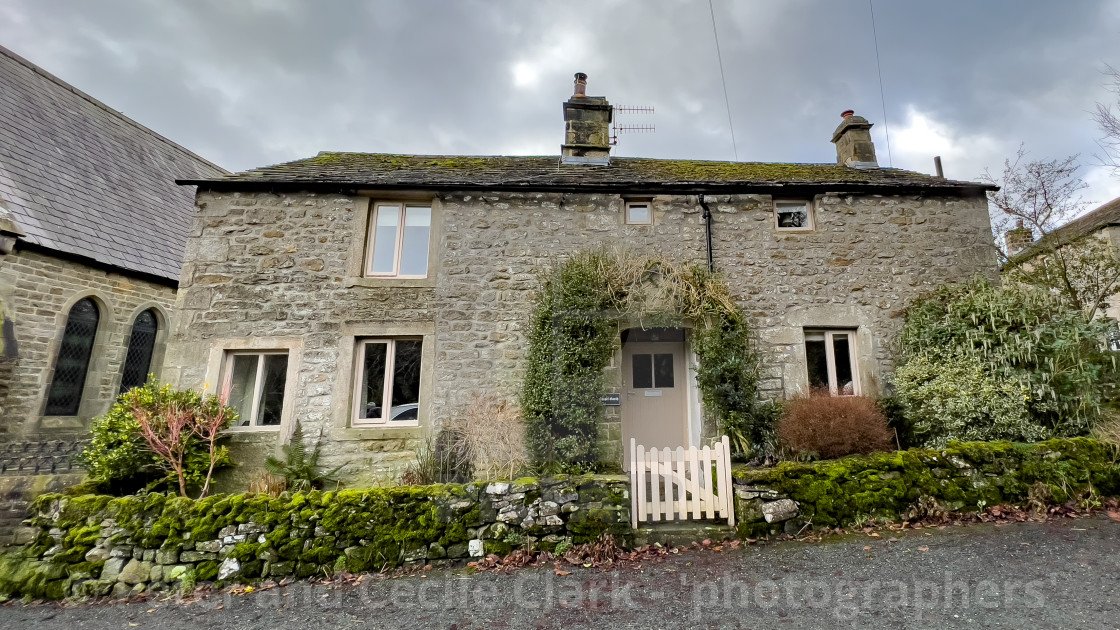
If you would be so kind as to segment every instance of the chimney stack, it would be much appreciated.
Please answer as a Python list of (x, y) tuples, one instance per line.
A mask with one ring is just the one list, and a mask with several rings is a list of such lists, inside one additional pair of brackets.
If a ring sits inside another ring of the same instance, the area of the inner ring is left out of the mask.
[(1004, 237), (1008, 256), (1013, 256), (1031, 246), (1034, 242), (1034, 235), (1032, 230), (1024, 226), (1023, 221), (1019, 219), (1015, 228), (1007, 231)]
[(874, 145), (869, 131), (873, 125), (863, 117), (854, 115), (854, 110), (846, 110), (841, 114), (842, 121), (835, 131), (832, 140), (837, 150), (837, 163), (855, 168), (878, 168)]
[(592, 97), (586, 95), (587, 74), (576, 72), (573, 95), (563, 106), (566, 130), (565, 141), (561, 148), (561, 164), (581, 164), (608, 165), (610, 149), (610, 125), (612, 121), (613, 108), (604, 97)]

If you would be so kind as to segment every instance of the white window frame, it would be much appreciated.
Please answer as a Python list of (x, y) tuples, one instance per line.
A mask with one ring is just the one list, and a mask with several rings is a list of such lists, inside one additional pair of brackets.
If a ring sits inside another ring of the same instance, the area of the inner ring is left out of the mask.
[(1108, 350), (1116, 352), (1120, 350), (1120, 322), (1113, 322), (1113, 324), (1107, 335), (1106, 344)]
[[(860, 378), (858, 367), (856, 333), (856, 329), (805, 329), (805, 335), (814, 334), (824, 334), (825, 338), (826, 364), (830, 396), (861, 396)], [(840, 394), (837, 378), (834, 344), (834, 337), (837, 333), (847, 335), (849, 352), (850, 367), (852, 376), (853, 394)], [(808, 378), (808, 361), (806, 361), (806, 378)]]
[[(352, 397), (351, 424), (355, 427), (407, 427), (419, 425), (419, 411), (415, 420), (390, 421), (393, 378), (395, 366), (396, 341), (421, 341), (421, 380), (423, 373), (423, 337), (415, 336), (380, 338), (358, 338), (355, 355)], [(385, 345), (386, 359), (383, 380), (382, 418), (377, 419), (361, 418), (361, 390), (364, 381), (363, 374), (367, 347), (371, 345)]]
[[(775, 199), (773, 202), (773, 207), (774, 225), (776, 230), (782, 232), (799, 232), (812, 231), (815, 229), (814, 204), (812, 200), (802, 199)], [(781, 227), (779, 217), (779, 210), (780, 206), (793, 206), (794, 204), (804, 206), (807, 218), (807, 225), (802, 227)]]
[[(283, 423), (283, 419), (280, 425), (260, 425), (259, 410), (261, 396), (260, 391), (263, 384), (265, 355), (284, 355), (288, 357), (289, 365), (292, 359), (291, 354), (288, 350), (227, 350), (223, 360), (221, 385), (219, 392), (231, 391), (234, 357), (239, 356), (258, 356), (256, 378), (253, 388), (252, 406), (249, 425), (243, 426), (235, 426), (230, 429), (255, 429), (259, 428), (278, 429)], [(282, 399), (281, 418), (283, 418), (288, 394), (289, 381), (287, 372), (285, 372), (284, 395)]]
[[(430, 271), (430, 265), (432, 230), (434, 219), (434, 208), (431, 202), (379, 201), (373, 203), (369, 215), (366, 239), (366, 253), (363, 270), (366, 277), (381, 278), (421, 279), (427, 278)], [(409, 207), (428, 209), (430, 218), (427, 248), (425, 254), (425, 273), (421, 275), (403, 275), (399, 274), (404, 241), (406, 213)], [(382, 208), (395, 208), (398, 212), (396, 241), (394, 245), (394, 262), (392, 272), (374, 272), (372, 268), (375, 253), (378, 215)]]
[[(624, 219), (625, 223), (631, 225), (652, 225), (654, 221), (653, 203), (649, 200), (630, 200), (625, 202)], [(631, 219), (631, 209), (637, 206), (644, 207), (647, 211), (648, 215), (648, 219), (644, 221), (636, 221)]]

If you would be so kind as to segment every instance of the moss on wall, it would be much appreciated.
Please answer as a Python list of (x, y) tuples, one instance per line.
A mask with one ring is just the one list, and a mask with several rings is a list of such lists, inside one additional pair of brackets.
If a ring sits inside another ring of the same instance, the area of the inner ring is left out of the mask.
[(1052, 440), (1034, 444), (1002, 442), (954, 443), (944, 450), (914, 449), (810, 463), (784, 463), (769, 469), (736, 468), (732, 473), (736, 484), (740, 534), (747, 537), (773, 531), (773, 526), (764, 522), (758, 507), (766, 501), (755, 497), (762, 488), (777, 493), (767, 498), (789, 498), (799, 502), (801, 521), (817, 526), (844, 526), (865, 515), (896, 519), (928, 497), (949, 511), (976, 511), (984, 506), (1040, 500), (1060, 504), (1093, 492), (1101, 496), (1120, 496), (1120, 457), (1114, 448), (1088, 438)]
[(128, 497), (43, 495), (32, 506), (32, 524), (38, 532), (33, 541), (0, 567), (0, 597), (23, 596), (52, 599), (161, 590), (212, 580), (245, 582), (257, 579), (381, 570), (410, 562), (427, 562), (468, 557), (473, 542), (476, 552), (505, 552), (524, 544), (547, 550), (564, 541), (582, 544), (609, 532), (624, 543), (631, 539), (629, 478), (621, 476), (527, 478), (511, 483), (474, 483), (285, 494), (275, 498), (264, 495), (219, 495), (197, 500), (155, 493)]

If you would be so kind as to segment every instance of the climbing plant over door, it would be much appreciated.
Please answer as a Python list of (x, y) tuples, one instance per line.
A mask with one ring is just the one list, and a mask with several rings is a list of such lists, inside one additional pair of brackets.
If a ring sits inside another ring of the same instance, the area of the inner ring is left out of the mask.
[(748, 324), (722, 278), (698, 265), (681, 265), (629, 253), (597, 250), (579, 252), (542, 273), (530, 324), (528, 365), (520, 402), (527, 427), (527, 439), (533, 462), (547, 470), (589, 469), (604, 459), (599, 452), (600, 429), (604, 414), (601, 399), (608, 385), (603, 371), (618, 347), (620, 322), (637, 321), (648, 327), (689, 321), (694, 325), (693, 348), (699, 360), (696, 375), (706, 418), (731, 437), (737, 451), (747, 451), (769, 441), (771, 416), (762, 409), (757, 396), (758, 360), (752, 346)]

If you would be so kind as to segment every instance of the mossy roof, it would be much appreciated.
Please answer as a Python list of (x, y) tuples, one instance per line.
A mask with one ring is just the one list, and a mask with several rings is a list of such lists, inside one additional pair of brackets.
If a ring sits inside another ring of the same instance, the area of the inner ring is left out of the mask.
[(883, 189), (928, 189), (979, 192), (991, 188), (985, 184), (949, 180), (911, 171), (890, 168), (860, 169), (834, 164), (731, 162), (632, 158), (612, 158), (608, 166), (561, 164), (559, 156), (454, 156), (324, 152), (313, 157), (206, 180), (184, 180), (180, 183), (216, 189), (313, 187), (352, 188), (399, 188), (551, 191), (556, 190), (615, 191), (744, 191), (792, 187), (838, 190)]

